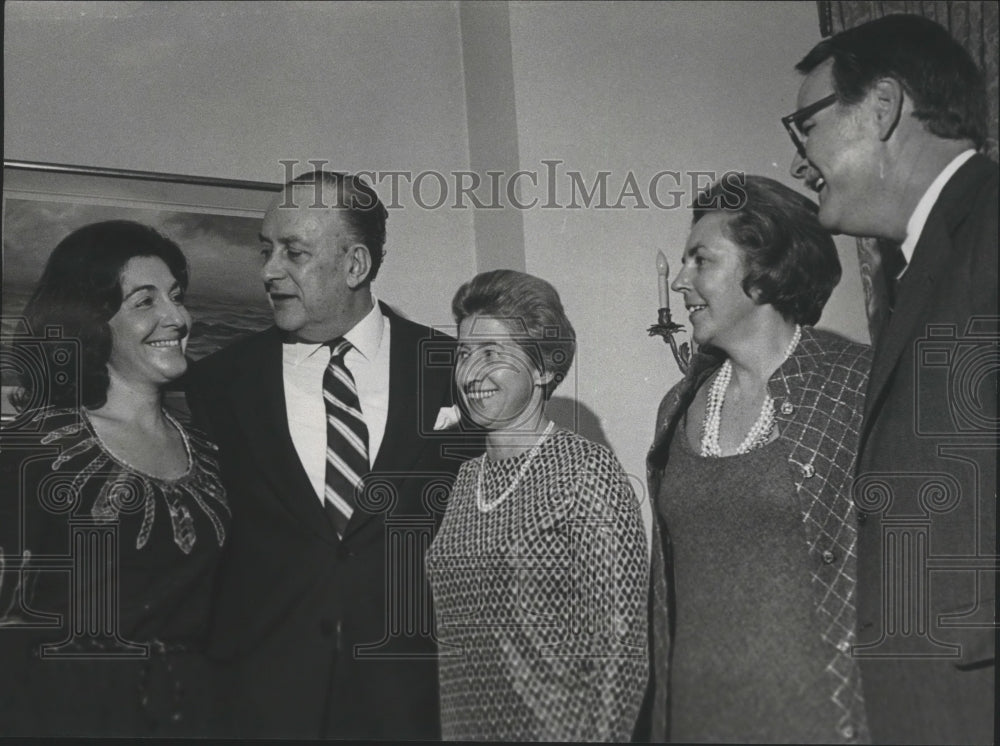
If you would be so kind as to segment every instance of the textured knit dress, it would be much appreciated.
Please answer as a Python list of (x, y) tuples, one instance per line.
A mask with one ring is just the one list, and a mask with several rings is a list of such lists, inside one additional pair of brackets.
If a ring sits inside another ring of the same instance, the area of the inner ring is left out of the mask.
[[(556, 431), (537, 450), (494, 462), (484, 456), (465, 463), (459, 472), (440, 531), (427, 554), (427, 569), (434, 597), (440, 669), (442, 735), (445, 740), (502, 740), (626, 741), (631, 737), (647, 681), (647, 601), (648, 569), (645, 533), (635, 495), (616, 457), (605, 448), (567, 431)], [(516, 484), (509, 496), (499, 501), (505, 490)]]
[(687, 743), (825, 743), (835, 733), (838, 712), (827, 693), (826, 668), (828, 661), (813, 610), (808, 559), (795, 492), (787, 464), (787, 444), (781, 439), (743, 455), (707, 459), (694, 452), (682, 425), (676, 431), (657, 504), (672, 537), (676, 625), (670, 675), (670, 740)]
[(653, 740), (807, 742), (858, 744), (869, 742), (864, 699), (857, 662), (854, 658), (857, 511), (852, 499), (852, 481), (872, 350), (834, 334), (804, 326), (799, 344), (768, 380), (779, 438), (760, 449), (738, 456), (703, 458), (686, 434), (684, 417), (704, 417), (689, 407), (700, 387), (707, 384), (722, 362), (719, 356), (699, 353), (693, 357), (685, 378), (671, 389), (660, 404), (654, 438), (647, 460), (648, 487), (658, 506), (652, 547), (654, 575), (651, 631), (654, 669), (650, 729)]

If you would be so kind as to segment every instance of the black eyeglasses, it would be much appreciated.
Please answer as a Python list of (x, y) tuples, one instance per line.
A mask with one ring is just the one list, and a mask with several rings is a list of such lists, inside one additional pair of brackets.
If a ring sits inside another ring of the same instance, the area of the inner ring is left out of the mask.
[(836, 102), (838, 98), (836, 94), (832, 94), (817, 101), (782, 118), (781, 121), (794, 144), (800, 156), (806, 158), (805, 143), (807, 136), (801, 129), (801, 124), (820, 111)]

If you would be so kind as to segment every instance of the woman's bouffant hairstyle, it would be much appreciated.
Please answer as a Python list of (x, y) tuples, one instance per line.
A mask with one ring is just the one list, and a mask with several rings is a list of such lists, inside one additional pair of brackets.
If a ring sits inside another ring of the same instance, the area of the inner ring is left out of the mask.
[(833, 237), (819, 222), (817, 205), (805, 196), (772, 179), (747, 174), (734, 183), (731, 179), (717, 181), (695, 198), (693, 225), (709, 213), (722, 212), (729, 216), (724, 229), (729, 239), (743, 249), (746, 274), (741, 285), (748, 296), (753, 297), (752, 291), (757, 290), (756, 302), (771, 305), (785, 318), (802, 325), (815, 325), (841, 276), (841, 266)]
[[(41, 277), (24, 310), (24, 315), (34, 341), (21, 357), (36, 356), (37, 364), (19, 373), (20, 385), (12, 400), (19, 411), (42, 406), (99, 408), (105, 404), (109, 382), (107, 367), (112, 345), (112, 336), (108, 322), (118, 311), (122, 302), (121, 274), (128, 261), (135, 257), (158, 257), (165, 263), (183, 291), (188, 284), (188, 263), (177, 244), (149, 226), (127, 220), (113, 220), (86, 225), (70, 233), (52, 251)], [(66, 361), (75, 357), (74, 348), (79, 351), (79, 371)]]
[(452, 312), (457, 324), (474, 315), (488, 316), (502, 319), (515, 340), (525, 351), (542, 374), (551, 373), (551, 378), (543, 387), (544, 398), (548, 400), (569, 371), (575, 354), (576, 343), (574, 330), (564, 311), (559, 295), (550, 283), (533, 275), (511, 270), (495, 270), (479, 274), (459, 288), (452, 302)]

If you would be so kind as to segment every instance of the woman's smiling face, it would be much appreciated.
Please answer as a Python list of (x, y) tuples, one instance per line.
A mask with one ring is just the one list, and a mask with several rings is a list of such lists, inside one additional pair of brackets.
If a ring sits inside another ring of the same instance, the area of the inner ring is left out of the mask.
[(742, 286), (746, 273), (744, 249), (729, 238), (726, 228), (730, 218), (727, 213), (719, 211), (706, 214), (693, 227), (685, 247), (682, 268), (671, 286), (674, 291), (682, 293), (692, 326), (692, 338), (700, 345), (708, 344), (727, 350), (730, 342), (738, 341), (744, 335), (746, 323), (758, 307), (754, 300), (747, 295)]
[(129, 260), (122, 269), (120, 281), (123, 300), (118, 310), (108, 323), (111, 331), (112, 347), (108, 363), (108, 371), (111, 376), (133, 387), (151, 387), (158, 388), (184, 374), (187, 367), (185, 351), (192, 318), (183, 304), (183, 290), (166, 264), (159, 257), (137, 256)]
[(458, 359), (455, 371), (455, 377), (464, 410), (476, 424), (490, 430), (515, 429), (519, 424), (531, 420), (530, 416), (540, 408), (544, 399), (541, 384), (541, 375), (532, 359), (515, 339), (504, 320), (489, 316), (473, 315), (462, 320), (459, 326)]

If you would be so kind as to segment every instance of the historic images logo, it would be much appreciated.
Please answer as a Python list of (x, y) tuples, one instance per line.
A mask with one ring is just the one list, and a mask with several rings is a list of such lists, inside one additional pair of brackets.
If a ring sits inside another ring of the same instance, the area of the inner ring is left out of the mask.
[[(380, 191), (380, 200), (387, 210), (403, 209), (407, 203), (427, 210), (450, 209), (500, 210), (505, 209), (530, 210), (610, 210), (689, 209), (695, 206), (697, 196), (718, 180), (722, 187), (717, 209), (738, 210), (746, 202), (743, 172), (727, 171), (662, 169), (651, 173), (599, 171), (587, 173), (566, 168), (562, 159), (542, 159), (540, 168), (519, 170), (511, 173), (500, 170), (477, 171), (391, 170), (354, 172)], [(373, 208), (373, 202), (363, 194), (352, 195), (350, 205), (346, 205), (343, 191), (315, 182), (309, 206), (363, 210)], [(326, 159), (287, 159), (279, 161), (283, 168), (283, 182), (288, 183), (303, 168), (322, 170), (331, 165)], [(281, 207), (293, 208), (298, 205), (291, 193), (287, 193)]]
[[(952, 324), (931, 324), (914, 346), (913, 434), (933, 446), (936, 458), (929, 460), (927, 471), (865, 473), (854, 484), (854, 500), (861, 518), (879, 517), (882, 572), (881, 635), (875, 642), (853, 648), (857, 657), (959, 658), (968, 653), (949, 638), (949, 631), (989, 630), (996, 627), (993, 593), (999, 566), (996, 547), (982, 538), (995, 535), (995, 480), (998, 429), (997, 384), (1000, 371), (1000, 336), (997, 317), (973, 317), (963, 330)], [(978, 601), (965, 608), (942, 608), (934, 594), (959, 583)], [(953, 543), (960, 536), (962, 551), (938, 549), (942, 530), (948, 532)]]

